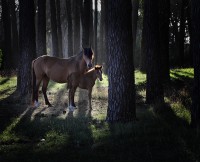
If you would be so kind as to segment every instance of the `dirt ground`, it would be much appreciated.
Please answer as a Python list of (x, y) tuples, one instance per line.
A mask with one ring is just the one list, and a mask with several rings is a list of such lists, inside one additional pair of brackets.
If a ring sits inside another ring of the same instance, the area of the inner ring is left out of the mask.
[(32, 114), (32, 119), (36, 117), (54, 117), (65, 118), (68, 116), (75, 116), (73, 117), (79, 116), (79, 117), (83, 116), (94, 117), (102, 114), (102, 115), (106, 113), (107, 108), (108, 104), (107, 100), (108, 92), (108, 87), (93, 87), (92, 98), (92, 110), (90, 110), (88, 103), (88, 91), (83, 89), (77, 88), (74, 99), (75, 101), (76, 108), (74, 112), (69, 112), (68, 105), (68, 92), (66, 88), (60, 89), (57, 91), (47, 91), (47, 95), (51, 104), (54, 106), (52, 107), (48, 107), (45, 103), (43, 97), (43, 95), (40, 91), (39, 95), (39, 99), (40, 105), (38, 108), (29, 107), (35, 109)]

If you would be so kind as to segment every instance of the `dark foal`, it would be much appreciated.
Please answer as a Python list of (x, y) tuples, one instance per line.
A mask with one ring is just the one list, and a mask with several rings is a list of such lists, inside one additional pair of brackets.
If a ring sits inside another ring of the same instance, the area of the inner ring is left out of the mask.
[(95, 84), (95, 82), (97, 78), (101, 81), (103, 80), (102, 75), (102, 66), (100, 65), (96, 65), (96, 66), (88, 71), (83, 75), (80, 78), (78, 83), (76, 79), (77, 78), (77, 74), (76, 73), (72, 73), (69, 77), (68, 80), (68, 88), (70, 88), (73, 84), (74, 86), (75, 87), (79, 87), (79, 88), (88, 90), (88, 94), (89, 104), (90, 109), (92, 109), (91, 102), (91, 96), (93, 87)]

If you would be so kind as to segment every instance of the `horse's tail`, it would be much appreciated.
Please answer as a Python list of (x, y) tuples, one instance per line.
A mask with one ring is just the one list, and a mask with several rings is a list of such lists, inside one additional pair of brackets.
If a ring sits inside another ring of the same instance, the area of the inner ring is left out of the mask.
[(34, 67), (35, 60), (33, 60), (32, 63), (32, 104), (34, 105), (35, 98), (35, 94), (36, 82), (36, 77)]

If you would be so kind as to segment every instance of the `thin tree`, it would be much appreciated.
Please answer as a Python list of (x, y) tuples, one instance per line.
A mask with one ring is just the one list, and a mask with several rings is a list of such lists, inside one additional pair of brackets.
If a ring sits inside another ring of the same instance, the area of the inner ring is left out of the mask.
[(11, 22), (11, 35), (12, 39), (11, 43), (12, 47), (12, 60), (16, 60), (13, 63), (13, 67), (15, 70), (18, 66), (19, 54), (19, 39), (17, 25), (17, 21), (16, 10), (17, 6), (15, 2), (15, 0), (11, 0), (9, 1), (10, 3)]
[(37, 30), (38, 34), (37, 39), (37, 54), (38, 56), (45, 55), (47, 54), (46, 45), (46, 0), (38, 0), (38, 19)]
[(136, 39), (137, 29), (138, 15), (139, 4), (139, 0), (132, 0), (132, 9), (133, 7), (132, 11), (133, 9), (132, 14), (132, 25), (133, 39), (133, 56), (137, 55), (136, 54)]
[(72, 13), (71, 0), (67, 0), (66, 2), (67, 14), (68, 31), (68, 56), (73, 56), (73, 36), (72, 21)]
[(56, 10), (56, 5), (55, 0), (50, 0), (50, 4), (51, 20), (51, 28), (52, 38), (52, 42), (53, 56), (55, 56), (59, 57), (59, 54), (58, 41), (57, 25)]
[(129, 121), (134, 120), (136, 116), (135, 107), (135, 95), (134, 76), (133, 53), (132, 27), (132, 7), (131, 0), (118, 0), (112, 1), (114, 0), (108, 0), (108, 16), (107, 14), (108, 20), (108, 51), (108, 79), (109, 83), (108, 96), (108, 103), (107, 118), (106, 118), (108, 122), (125, 122)]
[(107, 59), (106, 60), (107, 55), (106, 57), (105, 46), (105, 0), (101, 0), (101, 4), (100, 19), (100, 29), (99, 44), (99, 50), (101, 53), (102, 54), (98, 57), (100, 61), (100, 62), (104, 64), (104, 70), (106, 65), (105, 63)]
[(85, 0), (83, 1), (82, 10), (81, 18), (82, 24), (82, 46), (85, 47), (89, 47), (90, 45), (90, 31), (91, 17), (90, 10), (91, 6), (90, 8), (91, 4), (91, 0)]
[(19, 4), (20, 8), (19, 13), (19, 34), (20, 54), (20, 61), (18, 69), (18, 76), (17, 89), (21, 97), (23, 97), (31, 93), (31, 68), (31, 64), (34, 57), (36, 57), (35, 28), (35, 23), (34, 12), (35, 14), (34, 5), (34, 0), (19, 0)]
[(144, 0), (144, 16), (146, 21), (144, 21), (145, 30), (145, 40), (146, 40), (145, 44), (146, 50), (145, 49), (147, 61), (147, 70), (146, 68), (147, 74), (146, 97), (146, 102), (149, 104), (163, 103), (164, 101), (163, 87), (162, 84), (160, 66), (160, 60), (159, 33), (159, 23), (158, 4), (158, 0)]
[(95, 59), (95, 64), (97, 64), (98, 58), (98, 49), (97, 44), (98, 46), (97, 42), (97, 38), (98, 36), (97, 31), (98, 17), (98, 0), (95, 0), (95, 6), (94, 21), (94, 45)]
[(2, 0), (2, 18), (3, 22), (4, 36), (3, 54), (3, 69), (10, 70), (13, 68), (12, 63), (13, 60), (9, 59), (11, 58), (11, 50), (12, 52), (11, 43), (11, 23), (10, 12), (10, 8), (8, 0), (4, 0), (3, 2)]
[(200, 45), (200, 24), (199, 20), (200, 14), (200, 1), (198, 0), (192, 0), (191, 3), (191, 30), (192, 28), (191, 37), (191, 51), (193, 55), (194, 73), (194, 82), (193, 93), (192, 102), (191, 119), (191, 125), (194, 127), (200, 127)]
[(140, 63), (139, 65), (140, 71), (145, 72), (146, 72), (147, 67), (146, 66), (146, 36), (145, 38), (146, 34), (145, 32), (148, 30), (144, 29), (149, 26), (146, 26), (144, 22), (146, 22), (146, 18), (145, 15), (144, 15), (146, 11), (144, 9), (144, 2), (143, 4), (143, 8), (144, 12), (143, 17), (142, 32), (141, 46), (141, 50)]
[(179, 65), (182, 66), (184, 65), (184, 51), (185, 35), (185, 14), (186, 0), (182, 0), (181, 5), (181, 10), (180, 21), (180, 25), (179, 40), (179, 51), (178, 49), (179, 53)]
[(74, 43), (73, 44), (74, 47), (73, 48), (74, 54), (78, 54), (76, 53), (80, 52), (81, 45), (80, 44), (80, 17), (81, 1), (79, 0), (74, 0), (73, 3), (74, 3), (73, 6), (73, 12), (74, 16), (73, 27), (74, 31), (73, 40)]
[(61, 8), (60, 4), (60, 0), (56, 0), (56, 9), (57, 23), (57, 27), (58, 41), (58, 54), (60, 58), (63, 58), (63, 54), (62, 41), (62, 36), (61, 21), (60, 12)]
[(161, 66), (162, 70), (161, 73), (162, 75), (163, 81), (169, 82), (170, 81), (169, 64), (169, 32), (170, 14), (170, 0), (162, 0), (164, 1), (159, 1), (159, 26), (160, 44), (161, 63), (162, 67)]

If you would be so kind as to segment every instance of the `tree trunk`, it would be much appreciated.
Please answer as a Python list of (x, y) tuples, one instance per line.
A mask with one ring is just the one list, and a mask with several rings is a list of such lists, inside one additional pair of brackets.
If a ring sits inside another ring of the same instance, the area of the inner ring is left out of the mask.
[(95, 0), (95, 11), (94, 16), (95, 14), (94, 21), (94, 45), (95, 59), (95, 64), (97, 64), (98, 60), (98, 51), (97, 42), (97, 38), (98, 34), (97, 36), (97, 30), (98, 16), (98, 8), (97, 10), (98, 4), (98, 0)]
[(113, 122), (125, 122), (133, 120), (136, 116), (135, 107), (135, 95), (134, 76), (133, 53), (132, 27), (131, 23), (132, 21), (132, 7), (131, 0), (118, 0), (112, 1), (114, 0), (109, 0), (108, 3), (108, 45), (109, 60), (108, 61), (108, 78), (109, 82), (108, 97), (107, 121), (112, 123)]
[(53, 56), (59, 57), (58, 41), (57, 26), (56, 11), (56, 7), (55, 0), (50, 0), (50, 4), (51, 18), (51, 25), (52, 41), (52, 45), (53, 53), (52, 51)]
[(90, 26), (91, 22), (90, 24), (91, 19), (90, 8), (91, 0), (84, 0), (83, 4), (81, 17), (82, 21), (82, 46), (85, 47), (89, 47), (90, 45)]
[(38, 23), (37, 28), (38, 28), (37, 32), (38, 30), (37, 41), (37, 56), (45, 55), (47, 54), (46, 45), (46, 0), (38, 0)]
[[(90, 20), (89, 35), (89, 46), (93, 48), (95, 47), (94, 42), (94, 25), (93, 21), (94, 23), (93, 10), (93, 0), (90, 0), (90, 5), (89, 3), (90, 7), (89, 6), (90, 10), (89, 8), (90, 12)], [(95, 56), (96, 58), (96, 55), (94, 52)]]
[(66, 5), (67, 9), (67, 15), (68, 29), (68, 56), (73, 56), (73, 39), (72, 34), (73, 36), (72, 21), (72, 15), (71, 4), (71, 0), (67, 0), (66, 3), (67, 7)]
[(58, 41), (58, 50), (59, 54), (58, 54), (60, 58), (63, 58), (63, 54), (62, 43), (62, 34), (61, 25), (60, 10), (60, 0), (56, 0), (56, 7), (57, 15), (56, 13), (57, 17), (57, 27)]
[(34, 12), (35, 14), (34, 7), (34, 0), (28, 0), (30, 1), (24, 0), (19, 0), (19, 4), (20, 8), (19, 13), (20, 26), (19, 30), (19, 34), (20, 54), (20, 61), (18, 73), (18, 77), (19, 77), (18, 81), (17, 86), (20, 96), (24, 99), (24, 95), (25, 96), (31, 93), (31, 72), (32, 74), (31, 65), (32, 61), (35, 56), (36, 58), (36, 52), (35, 33), (35, 25)]
[(8, 0), (4, 0), (3, 2), (2, 0), (2, 16), (4, 32), (4, 37), (3, 54), (3, 69), (7, 70), (11, 70), (13, 68), (13, 64), (12, 62), (13, 60), (11, 58), (12, 54), (11, 56), (12, 49), (11, 51), (12, 48), (11, 43), (11, 26), (10, 9)]
[(133, 9), (132, 14), (132, 25), (133, 39), (133, 55), (135, 58), (136, 54), (136, 39), (137, 29), (138, 15), (139, 1), (140, 0), (132, 0), (132, 11)]
[(185, 6), (186, 8), (185, 4), (186, 4), (185, 0), (182, 0), (181, 9), (180, 25), (179, 40), (179, 64), (180, 66), (184, 66), (184, 51), (185, 35)]
[(15, 0), (10, 0), (10, 4), (11, 16), (11, 23), (12, 37), (11, 35), (12, 39), (12, 60), (16, 60), (13, 63), (13, 67), (15, 70), (18, 66), (19, 54), (19, 41), (18, 32), (17, 25), (16, 10), (15, 11), (16, 7)]
[[(141, 49), (140, 52), (141, 50), (140, 65), (139, 64), (140, 71), (147, 73), (146, 72), (146, 68), (147, 70), (146, 63), (146, 45), (145, 47), (146, 43), (146, 39), (145, 41), (146, 37), (145, 38), (146, 34), (145, 32), (146, 32), (145, 26), (146, 27), (144, 22), (146, 22), (146, 18), (143, 14), (143, 20), (142, 35), (141, 45)], [(144, 15), (145, 13), (147, 11), (144, 11)], [(144, 6), (143, 7), (144, 9)]]
[(145, 38), (146, 42), (145, 44), (146, 48), (147, 68), (147, 77), (146, 98), (146, 102), (149, 104), (156, 104), (163, 103), (164, 101), (163, 87), (162, 84), (161, 80), (160, 61), (160, 57), (159, 30), (159, 23), (158, 4), (158, 0), (153, 0), (155, 1), (149, 0), (145, 0), (144, 3), (144, 16), (146, 21), (144, 21), (145, 30)]
[(99, 53), (100, 51), (101, 55), (99, 55), (99, 60), (103, 65), (105, 70), (105, 66), (107, 65), (106, 63), (106, 59), (107, 55), (106, 57), (105, 46), (105, 0), (101, 0), (101, 10), (100, 25), (100, 31), (99, 46)]
[(200, 1), (198, 0), (194, 0), (192, 1), (191, 2), (191, 26), (192, 30), (191, 35), (191, 51), (193, 55), (194, 73), (194, 80), (193, 95), (192, 102), (191, 119), (191, 125), (194, 127), (200, 127), (200, 45), (200, 25), (199, 21), (200, 13)]
[(164, 1), (159, 1), (159, 31), (160, 39), (161, 63), (162, 67), (160, 68), (162, 69), (161, 72), (163, 81), (169, 82), (170, 81), (169, 64), (169, 26), (170, 20), (169, 22), (170, 14), (170, 0), (162, 0)]
[(104, 0), (105, 5), (104, 3), (105, 9), (105, 18), (104, 16), (105, 20), (105, 64), (106, 66), (104, 68), (104, 73), (107, 74), (108, 74), (108, 23), (109, 25), (108, 19), (108, 15), (107, 17), (108, 13), (108, 0)]
[(73, 6), (74, 20), (73, 27), (74, 25), (73, 29), (74, 27), (74, 36), (73, 40), (74, 44), (73, 44), (74, 46), (74, 50), (73, 48), (74, 54), (76, 54), (80, 52), (81, 45), (80, 44), (80, 15), (81, 1), (79, 0), (75, 0), (73, 1), (74, 5)]

